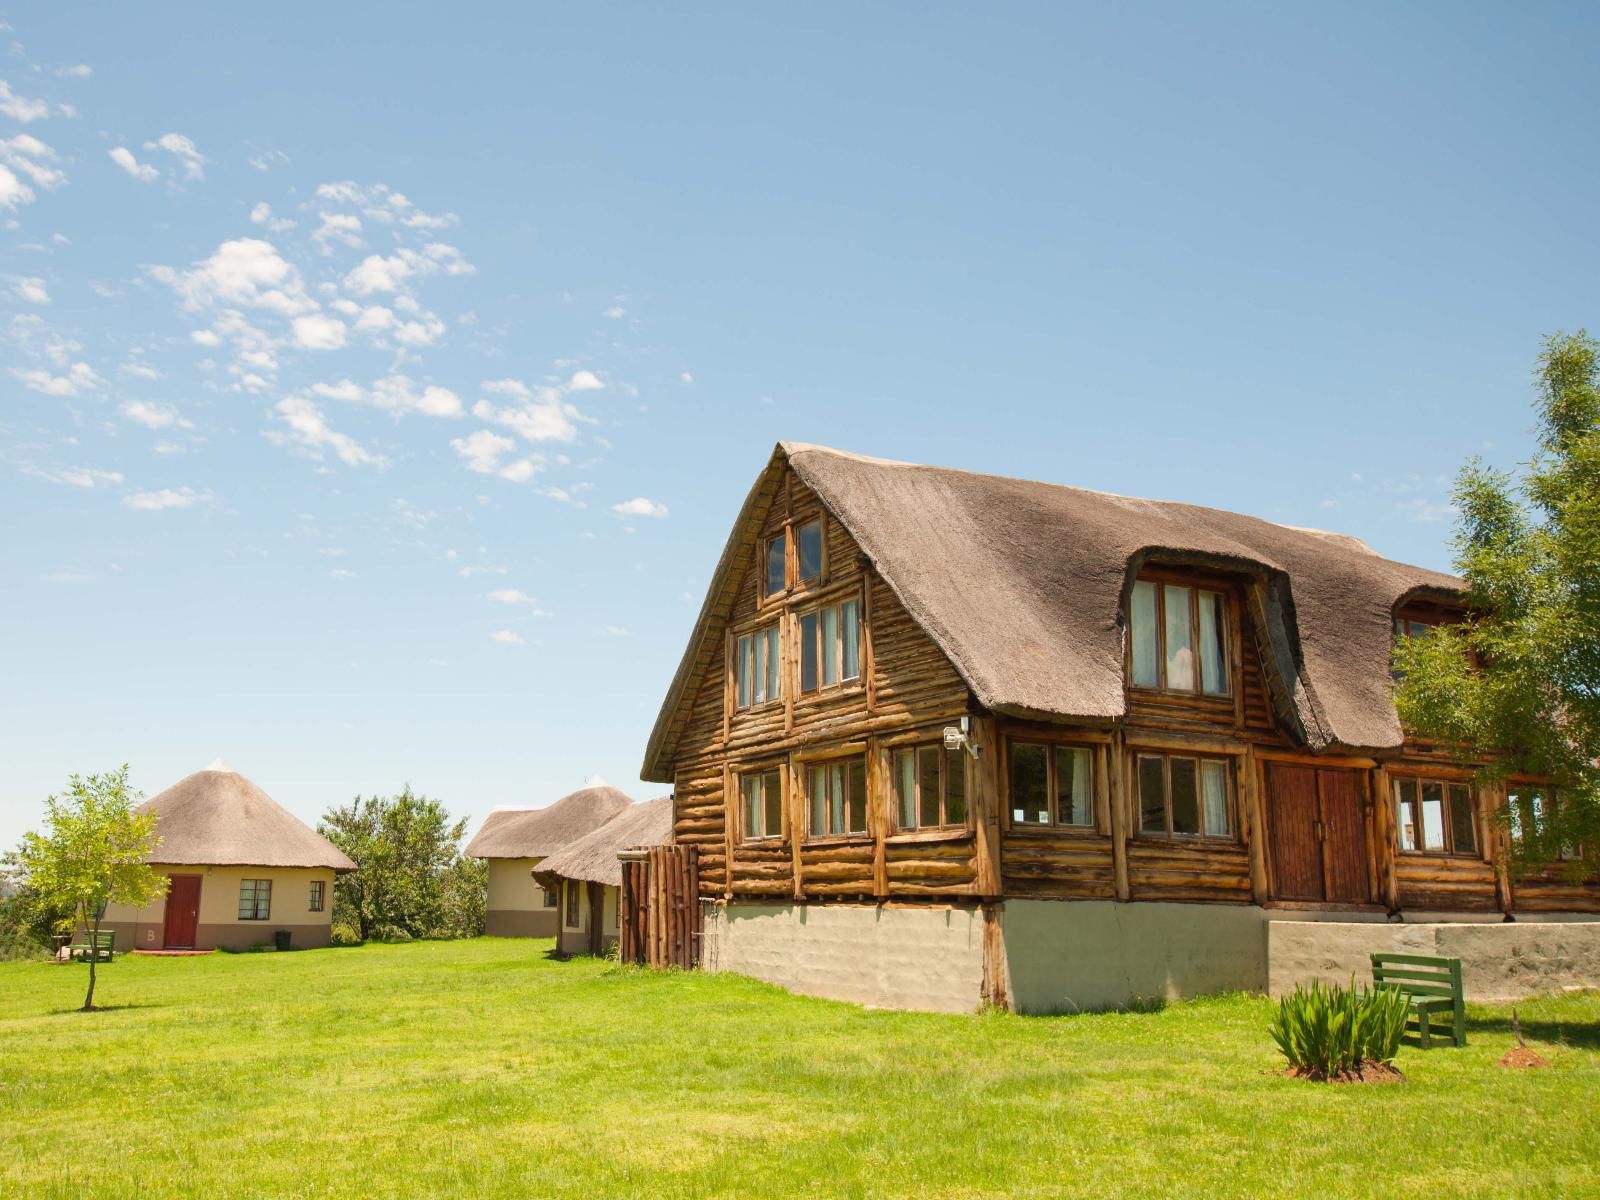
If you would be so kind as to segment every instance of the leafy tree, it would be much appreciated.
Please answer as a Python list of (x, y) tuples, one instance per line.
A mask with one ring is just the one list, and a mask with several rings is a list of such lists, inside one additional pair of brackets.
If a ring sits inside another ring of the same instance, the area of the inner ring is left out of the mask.
[(1560, 788), (1560, 805), (1546, 805), (1537, 824), (1521, 813), (1512, 847), (1522, 865), (1555, 861), (1562, 847), (1600, 848), (1600, 344), (1583, 331), (1546, 338), (1536, 374), (1539, 451), (1517, 478), (1473, 460), (1460, 472), (1454, 492), (1457, 509), (1456, 566), (1467, 585), (1470, 615), (1464, 623), (1439, 628), (1431, 637), (1406, 639), (1397, 647), (1398, 705), (1402, 718), (1418, 732), (1462, 749), (1476, 747), (1496, 751), (1487, 773), (1493, 778), (1526, 775), (1547, 777)]
[(334, 922), (354, 928), (362, 939), (406, 937), (469, 936), (482, 931), (481, 900), (469, 903), (463, 894), (482, 874), (474, 874), (475, 864), (461, 856), (458, 845), (466, 831), (466, 820), (453, 822), (441, 803), (413, 793), (408, 785), (394, 797), (355, 797), (349, 804), (330, 809), (319, 824), (319, 831), (357, 863), (357, 871), (340, 876), (335, 885)]
[(42, 903), (25, 878), (19, 850), (0, 856), (0, 960), (35, 957), (41, 956), (50, 945), (50, 935), (58, 926), (70, 920), (71, 914)]
[[(39, 903), (69, 915), (60, 925), (81, 924), (93, 939), (98, 934), (105, 906), (109, 903), (143, 906), (164, 895), (168, 881), (144, 861), (161, 842), (155, 832), (156, 815), (133, 812), (141, 795), (129, 787), (127, 764), (115, 771), (86, 777), (71, 775), (66, 796), (51, 796), (46, 800), (48, 834), (27, 833), (19, 854), (27, 885)], [(90, 953), (88, 987), (82, 1011), (93, 1011), (97, 955)]]

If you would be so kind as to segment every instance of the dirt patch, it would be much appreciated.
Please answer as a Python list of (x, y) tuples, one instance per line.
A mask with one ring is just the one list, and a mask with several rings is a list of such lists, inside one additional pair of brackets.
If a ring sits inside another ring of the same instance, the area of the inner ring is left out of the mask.
[(1527, 1069), (1548, 1068), (1551, 1064), (1539, 1054), (1524, 1046), (1517, 1046), (1508, 1051), (1499, 1061), (1497, 1065), (1501, 1068), (1510, 1069)]
[(1289, 1069), (1286, 1073), (1289, 1077), (1318, 1082), (1349, 1084), (1377, 1084), (1406, 1082), (1406, 1076), (1393, 1064), (1367, 1059), (1360, 1062), (1354, 1068), (1329, 1075), (1317, 1070), (1306, 1070), (1297, 1067)]

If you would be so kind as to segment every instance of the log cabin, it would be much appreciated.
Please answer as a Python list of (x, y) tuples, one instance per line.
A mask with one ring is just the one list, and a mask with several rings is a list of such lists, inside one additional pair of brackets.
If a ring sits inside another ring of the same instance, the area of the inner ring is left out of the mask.
[(806, 992), (892, 1006), (970, 1011), (982, 1003), (1038, 1012), (1103, 1007), (1238, 988), (1266, 990), (1311, 973), (1342, 978), (1372, 949), (1477, 946), (1468, 973), (1484, 996), (1562, 980), (1572, 957), (1508, 983), (1528, 923), (1571, 922), (1561, 938), (1599, 939), (1600, 885), (1581, 865), (1515, 881), (1505, 870), (1506, 805), (1535, 803), (1536, 784), (1482, 785), (1476, 768), (1406, 734), (1392, 704), (1392, 642), (1464, 611), (1458, 579), (1382, 558), (1357, 539), (1213, 509), (864, 457), (816, 446), (780, 442), (742, 507), (647, 745), (642, 778), (673, 785), (673, 841), (697, 847), (704, 926), (702, 966), (748, 972)]
[(486, 860), (488, 870), (485, 932), (487, 936), (547, 938), (559, 936), (559, 896), (534, 880), (533, 871), (544, 859), (593, 832), (634, 803), (624, 792), (604, 784), (582, 788), (542, 807), (499, 807), (492, 810), (463, 853)]
[(598, 828), (545, 859), (533, 870), (536, 882), (559, 900), (560, 911), (555, 948), (558, 955), (603, 955), (618, 941), (622, 866), (618, 855), (669, 843), (672, 833), (672, 801), (665, 796), (624, 808)]

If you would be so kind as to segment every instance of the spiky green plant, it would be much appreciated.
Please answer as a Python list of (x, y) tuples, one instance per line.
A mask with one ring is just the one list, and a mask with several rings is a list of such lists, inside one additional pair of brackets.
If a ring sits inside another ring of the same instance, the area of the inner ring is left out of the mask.
[(1311, 1074), (1331, 1077), (1350, 1070), (1366, 1059), (1389, 1064), (1397, 1053), (1406, 1026), (1409, 1000), (1404, 992), (1391, 988), (1358, 989), (1352, 980), (1350, 987), (1313, 982), (1310, 986), (1298, 985), (1292, 994), (1283, 997), (1269, 1027), (1271, 1036), (1292, 1067)]

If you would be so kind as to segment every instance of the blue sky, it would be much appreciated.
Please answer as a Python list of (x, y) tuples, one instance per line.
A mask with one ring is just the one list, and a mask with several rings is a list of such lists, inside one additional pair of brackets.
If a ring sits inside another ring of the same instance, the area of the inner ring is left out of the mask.
[(0, 844), (13, 844), (68, 774), (127, 762), (148, 794), (221, 756), (306, 819), (353, 795), (416, 786), (476, 822), (494, 804), (547, 802), (598, 775), (642, 798), (665, 789), (635, 782), (643, 743), (740, 500), (778, 438), (1224, 507), (1357, 534), (1390, 557), (1447, 567), (1450, 476), (1473, 453), (1510, 466), (1530, 452), (1529, 376), (1541, 334), (1595, 323), (1596, 16), (1580, 6), (1182, 6), (1117, 13), (1058, 5), (500, 7), (73, 5), (7, 10), (0, 51)]

